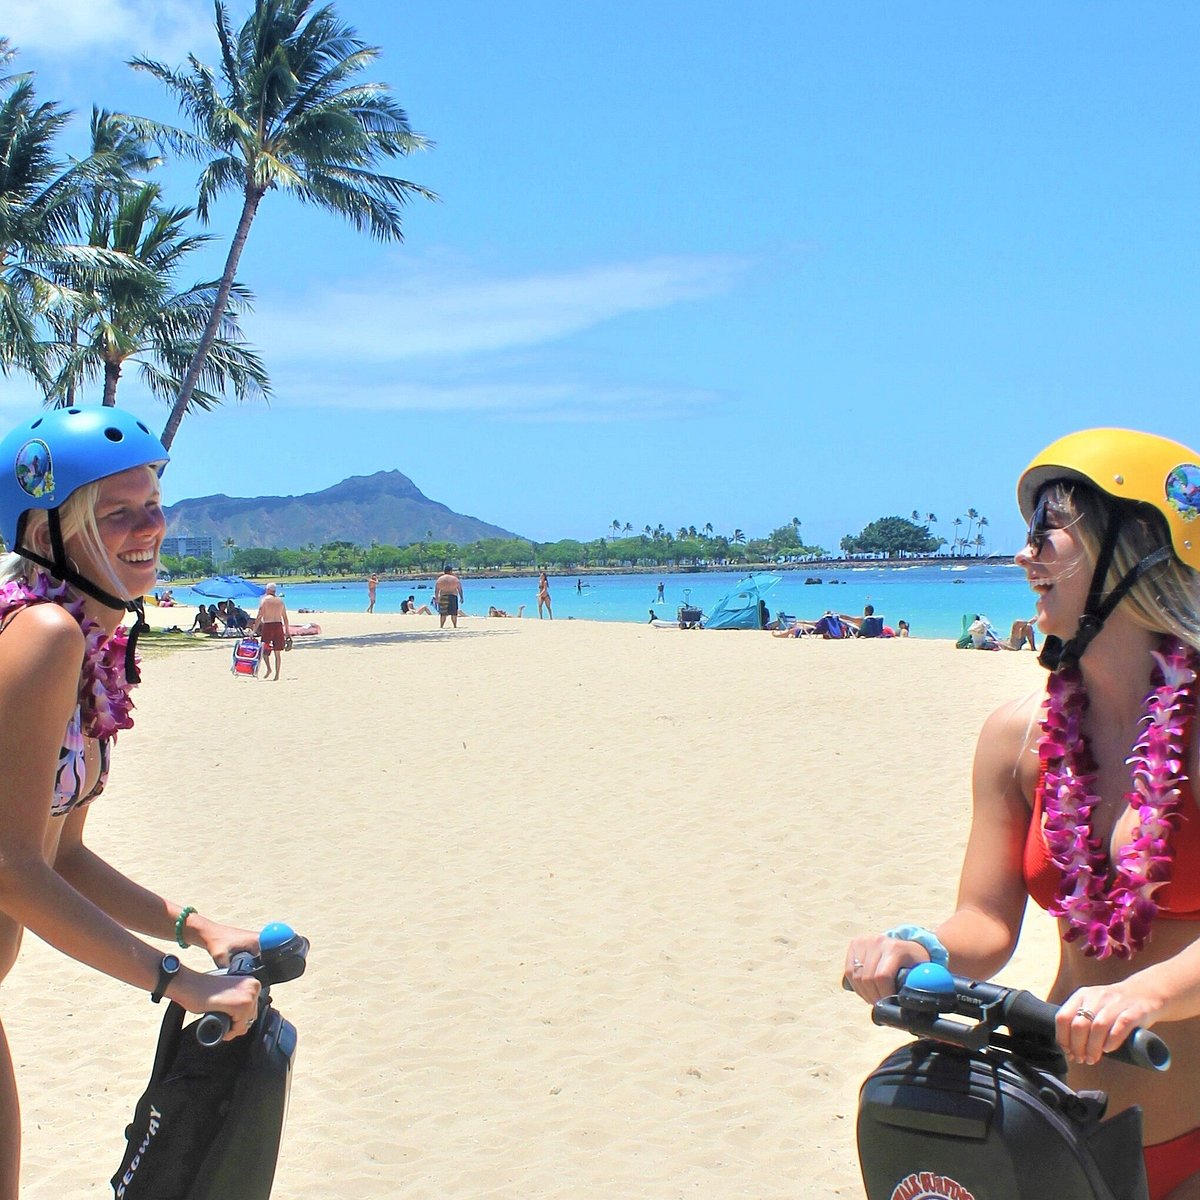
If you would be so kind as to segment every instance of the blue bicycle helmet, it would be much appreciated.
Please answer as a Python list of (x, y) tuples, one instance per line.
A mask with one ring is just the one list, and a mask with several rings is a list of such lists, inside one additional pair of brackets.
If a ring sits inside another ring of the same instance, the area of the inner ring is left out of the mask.
[[(129, 600), (111, 594), (80, 574), (68, 559), (63, 542), (59, 508), (79, 487), (139, 466), (157, 465), (160, 473), (170, 457), (158, 438), (137, 417), (112, 407), (90, 406), (45, 411), (13, 429), (0, 443), (0, 532), (10, 549), (108, 607), (137, 614), (126, 649), (126, 675), (131, 684), (140, 680), (133, 651), (144, 620), (140, 598)], [(52, 558), (47, 558), (21, 543), (27, 514), (38, 509), (47, 511)]]
[(10, 549), (17, 550), (23, 515), (34, 509), (56, 510), (77, 488), (136, 466), (167, 463), (170, 457), (157, 437), (139, 419), (117, 408), (93, 406), (46, 410), (16, 427), (0, 443), (0, 532)]

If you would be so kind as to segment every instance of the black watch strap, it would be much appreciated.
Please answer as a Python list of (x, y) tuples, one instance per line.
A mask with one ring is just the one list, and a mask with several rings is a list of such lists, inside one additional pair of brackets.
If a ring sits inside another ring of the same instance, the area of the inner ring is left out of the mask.
[(158, 977), (155, 988), (150, 997), (152, 1002), (156, 1004), (160, 1002), (171, 982), (179, 972), (181, 964), (179, 959), (176, 955), (168, 953), (160, 961)]

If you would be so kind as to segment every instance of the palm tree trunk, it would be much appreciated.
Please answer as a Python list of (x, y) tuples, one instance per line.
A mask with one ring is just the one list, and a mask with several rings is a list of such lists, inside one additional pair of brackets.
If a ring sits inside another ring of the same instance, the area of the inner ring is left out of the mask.
[(103, 406), (110, 407), (115, 406), (117, 388), (122, 370), (122, 365), (119, 361), (115, 362), (106, 361), (104, 371), (104, 383)]
[(215, 340), (221, 322), (225, 314), (232, 286), (249, 231), (264, 192), (247, 187), (241, 216), (229, 252), (225, 268), (209, 319), (199, 345), (186, 373), (161, 438), (164, 448), (169, 449), (185, 414), (192, 394), (198, 382), (205, 361)]

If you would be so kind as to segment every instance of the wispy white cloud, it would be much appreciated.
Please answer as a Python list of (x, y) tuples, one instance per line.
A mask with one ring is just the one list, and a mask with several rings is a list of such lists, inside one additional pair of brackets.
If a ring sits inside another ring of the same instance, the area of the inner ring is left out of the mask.
[(467, 413), (496, 416), (518, 421), (597, 422), (655, 419), (692, 416), (719, 404), (726, 398), (712, 390), (660, 385), (612, 385), (585, 379), (535, 383), (495, 380), (447, 385), (425, 382), (401, 382), (383, 383), (334, 378), (289, 376), (275, 381), (282, 403), (291, 408), (338, 408), (363, 412), (398, 412)]
[(339, 286), (285, 303), (262, 301), (252, 324), (254, 337), (269, 357), (313, 360), (336, 356), (377, 363), (474, 356), (551, 343), (625, 315), (659, 309), (716, 296), (733, 288), (751, 267), (747, 260), (729, 256), (676, 256), (509, 278), (464, 278), (426, 270)]
[(63, 56), (78, 55), (95, 51), (111, 51), (120, 55), (139, 53), (175, 64), (189, 52), (213, 41), (212, 7), (194, 0), (6, 0), (3, 13), (3, 32), (17, 48), (47, 51)]

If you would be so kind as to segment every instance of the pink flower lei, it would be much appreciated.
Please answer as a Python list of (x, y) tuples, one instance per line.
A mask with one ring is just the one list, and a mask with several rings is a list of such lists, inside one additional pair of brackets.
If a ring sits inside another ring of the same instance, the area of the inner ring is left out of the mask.
[(1084, 937), (1087, 956), (1128, 958), (1146, 945), (1158, 910), (1154, 895), (1171, 878), (1173, 863), (1171, 836), (1180, 823), (1186, 734), (1196, 707), (1195, 683), (1200, 665), (1200, 654), (1172, 638), (1164, 638), (1160, 650), (1153, 653), (1152, 687), (1144, 702), (1140, 735), (1127, 762), (1133, 769), (1133, 788), (1124, 800), (1138, 811), (1138, 823), (1131, 840), (1119, 849), (1115, 866), (1110, 865), (1106, 849), (1092, 833), (1090, 816), (1101, 798), (1092, 791), (1097, 766), (1081, 726), (1089, 698), (1077, 667), (1050, 674), (1038, 748), (1044, 771), (1043, 793), (1044, 829), (1049, 854), (1063, 875), (1049, 913), (1067, 920), (1066, 942)]
[(79, 624), (85, 638), (85, 652), (80, 676), (79, 699), (84, 736), (100, 739), (113, 739), (118, 731), (132, 727), (132, 701), (129, 695), (130, 685), (125, 676), (124, 657), (128, 634), (122, 626), (109, 637), (99, 624), (86, 615), (82, 599), (71, 591), (66, 584), (54, 584), (47, 573), (37, 570), (31, 582), (19, 577), (0, 586), (0, 622), (19, 609), (35, 603), (54, 603), (66, 610)]

